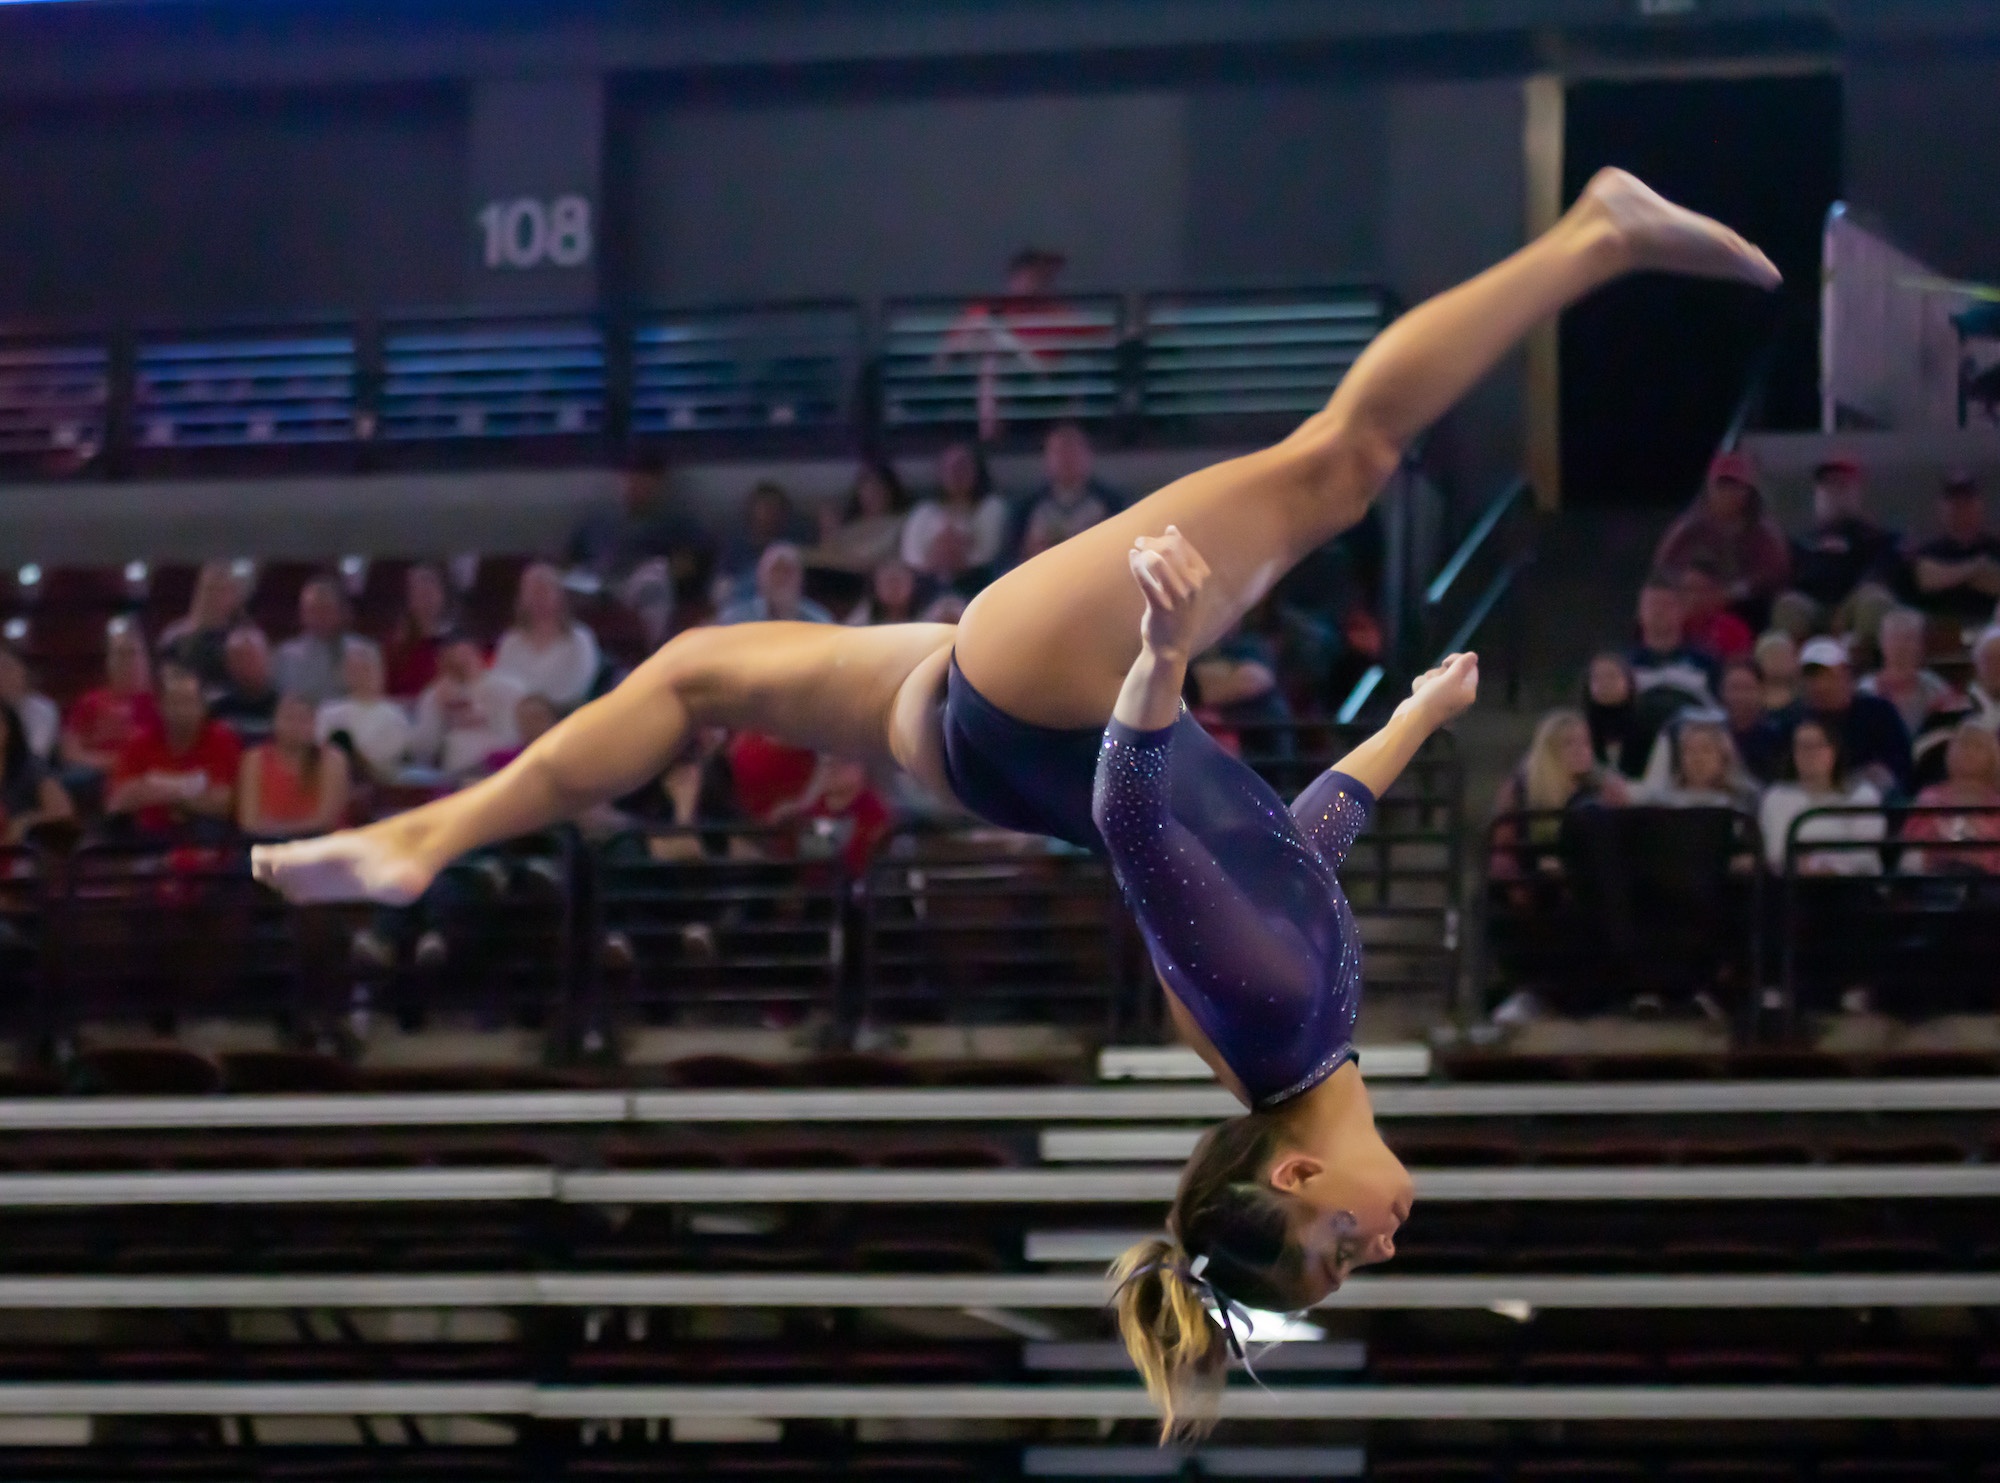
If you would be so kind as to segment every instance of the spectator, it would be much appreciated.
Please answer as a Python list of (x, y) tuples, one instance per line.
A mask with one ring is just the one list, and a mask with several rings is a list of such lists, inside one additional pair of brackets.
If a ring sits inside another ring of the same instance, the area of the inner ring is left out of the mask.
[(1782, 761), (1781, 737), (1769, 722), (1762, 681), (1754, 662), (1741, 658), (1725, 665), (1719, 683), (1721, 706), (1731, 744), (1750, 774), (1760, 785), (1776, 780)]
[(1989, 730), (2000, 732), (2000, 623), (1983, 630), (1973, 642), (1972, 653), (1974, 675), (1965, 692), (1971, 707), (1970, 717)]
[(322, 573), (309, 579), (301, 588), (299, 599), (300, 633), (278, 646), (274, 661), (274, 677), (277, 690), (284, 694), (300, 696), (315, 705), (341, 694), (341, 661), (349, 645), (372, 645), (371, 641), (349, 633), (350, 611), (345, 593), (336, 577)]
[(718, 563), (716, 607), (723, 608), (750, 597), (757, 567), (766, 549), (776, 542), (800, 542), (811, 538), (809, 529), (798, 513), (787, 490), (775, 481), (763, 480), (754, 485), (745, 497), (741, 524), (723, 541)]
[(241, 739), (260, 740), (270, 734), (280, 694), (274, 678), (274, 661), (267, 638), (260, 628), (245, 624), (230, 632), (225, 648), (226, 685), (210, 700), (209, 715), (229, 725)]
[(1860, 463), (1847, 455), (1836, 455), (1823, 460), (1813, 474), (1814, 524), (1792, 543), (1791, 589), (1773, 607), (1773, 623), (1801, 639), (1831, 627), (1862, 635), (1872, 642), (1881, 613), (1893, 604), (1892, 590), (1900, 578), (1900, 536), (1867, 517), (1865, 477)]
[(1594, 656), (1587, 667), (1584, 711), (1590, 734), (1593, 754), (1600, 765), (1613, 771), (1624, 771), (1629, 763), (1634, 776), (1644, 761), (1635, 742), (1639, 732), (1637, 689), (1630, 666), (1621, 654), (1606, 652)]
[[(1792, 829), (1797, 823), (1799, 844), (1828, 844), (1884, 840), (1886, 829), (1883, 813), (1826, 816), (1799, 822), (1808, 810), (1827, 808), (1877, 808), (1883, 795), (1868, 781), (1849, 776), (1838, 730), (1809, 715), (1791, 729), (1790, 779), (1767, 787), (1760, 808), (1760, 827), (1771, 869), (1783, 873)], [(1799, 874), (1854, 876), (1881, 874), (1881, 852), (1872, 850), (1832, 849), (1798, 853), (1796, 865)]]
[[(1907, 792), (1912, 776), (1911, 739), (1895, 706), (1880, 697), (1858, 693), (1844, 641), (1824, 635), (1808, 641), (1801, 650), (1802, 699), (1772, 716), (1773, 727), (1786, 739), (1803, 719), (1815, 719), (1839, 740), (1844, 772), (1873, 786), (1881, 797), (1893, 791)], [(1792, 750), (1789, 739), (1782, 744), (1785, 754)]]
[(514, 678), (526, 692), (543, 695), (561, 710), (573, 708), (592, 692), (602, 661), (595, 634), (572, 616), (560, 573), (552, 564), (537, 562), (524, 569), (519, 583), (514, 622), (501, 639), (494, 656), (493, 671)]
[(839, 510), (824, 510), (819, 544), (807, 554), (809, 567), (858, 574), (871, 572), (898, 553), (909, 501), (892, 464), (882, 459), (862, 463), (845, 503)]
[(206, 561), (199, 570), (187, 614), (167, 627), (160, 636), (159, 657), (193, 670), (207, 690), (219, 689), (227, 683), (225, 652), (228, 634), (242, 621), (247, 585), (229, 561)]
[(1679, 573), (1678, 584), (1685, 614), (1684, 640), (1692, 648), (1718, 663), (1750, 654), (1755, 639), (1748, 624), (1728, 606), (1727, 591), (1714, 565), (1704, 558), (1687, 563)]
[(1661, 777), (1649, 777), (1637, 800), (1661, 806), (1729, 808), (1753, 813), (1757, 805), (1757, 786), (1736, 751), (1727, 719), (1721, 712), (1683, 712), (1665, 731), (1658, 754), (1661, 764)]
[(989, 579), (1002, 556), (1010, 519), (1005, 501), (994, 490), (983, 456), (971, 446), (961, 443), (948, 446), (939, 457), (940, 494), (916, 505), (905, 522), (901, 555), (914, 570), (939, 582), (973, 590)]
[[(1224, 728), (1273, 727), (1291, 721), (1292, 711), (1278, 679), (1278, 658), (1272, 644), (1240, 622), (1218, 642), (1196, 658), (1188, 671), (1198, 706)], [(1274, 744), (1286, 751), (1290, 737), (1268, 735), (1255, 739), (1262, 744), (1257, 750), (1269, 751)]]
[(844, 621), (851, 626), (911, 622), (917, 618), (918, 583), (915, 572), (898, 558), (891, 557), (878, 565), (871, 574), (869, 593), (850, 612)]
[(822, 606), (804, 595), (805, 562), (799, 547), (781, 541), (769, 547), (758, 563), (755, 596), (727, 607), (716, 617), (719, 624), (767, 621), (793, 621), (815, 623), (833, 623), (833, 615)]
[(1594, 805), (1620, 805), (1630, 802), (1630, 791), (1623, 778), (1599, 765), (1591, 749), (1589, 733), (1583, 716), (1574, 710), (1558, 709), (1547, 713), (1538, 725), (1522, 762), (1503, 784), (1496, 802), (1496, 812), (1551, 811)]
[(1763, 703), (1767, 711), (1780, 711), (1798, 700), (1800, 687), (1799, 647), (1796, 640), (1782, 629), (1770, 629), (1759, 637), (1753, 651), (1753, 658), (1763, 686)]
[(59, 747), (64, 767), (99, 778), (111, 771), (119, 753), (141, 730), (158, 724), (159, 714), (153, 691), (152, 667), (143, 633), (131, 618), (119, 617), (107, 624), (105, 682), (81, 695), (69, 709)]
[(1667, 530), (1655, 552), (1653, 567), (1675, 577), (1696, 561), (1710, 566), (1722, 584), (1729, 604), (1750, 622), (1760, 623), (1789, 576), (1791, 557), (1783, 532), (1764, 510), (1761, 473), (1749, 455), (1731, 450), (1713, 458), (1702, 494)]
[[(1962, 722), (1953, 730), (1946, 752), (1946, 779), (1921, 790), (1913, 801), (1921, 808), (1962, 807), (1972, 809), (1993, 809), (1997, 812), (1948, 815), (1914, 814), (1907, 816), (1900, 836), (1907, 842), (1939, 842), (1990, 841), (2000, 846), (2000, 737), (1974, 722)], [(2000, 874), (2000, 848), (1973, 850), (1957, 849), (1907, 852), (1901, 866), (1912, 873), (1940, 874), (1967, 873)]]
[(727, 757), (738, 803), (749, 820), (766, 826), (796, 821), (822, 821), (843, 838), (842, 855), (850, 874), (858, 876), (893, 822), (886, 806), (869, 782), (861, 764), (789, 746), (754, 733), (740, 733), (728, 744)]
[(2000, 599), (2000, 537), (1987, 528), (1979, 484), (1969, 473), (1958, 472), (1946, 477), (1939, 501), (1941, 533), (1913, 551), (1912, 578), (1918, 604), (1927, 613), (1963, 624), (1980, 624), (1991, 618)]
[(75, 817), (70, 796), (40, 758), (34, 756), (24, 727), (13, 707), (0, 702), (0, 823), (4, 823), (6, 843), (20, 845), (36, 826)]
[(1044, 441), (1045, 484), (1032, 500), (1020, 546), (1019, 558), (1025, 560), (1099, 522), (1123, 507), (1119, 494), (1094, 476), (1094, 451), (1084, 430), (1075, 422), (1062, 422), (1051, 428)]
[(1639, 595), (1637, 610), (1639, 640), (1626, 654), (1636, 688), (1641, 693), (1663, 686), (1682, 693), (1695, 702), (1712, 706), (1717, 667), (1713, 659), (1689, 646), (1685, 639), (1686, 611), (1678, 584), (1657, 574), (1646, 581)]
[(252, 838), (275, 839), (317, 835), (343, 824), (350, 799), (351, 779), (347, 755), (340, 748), (320, 741), (315, 732), (315, 704), (300, 695), (285, 695), (276, 706), (270, 739), (245, 752), (239, 767), (236, 817), (239, 830)]
[(437, 647), (440, 636), (453, 631), (454, 623), (449, 587), (441, 567), (429, 562), (413, 563), (405, 573), (404, 605), (389, 636), (385, 665), (388, 694), (412, 700), (428, 686), (437, 674)]
[(1878, 696), (1894, 705), (1911, 738), (1920, 734), (1930, 713), (1954, 699), (1951, 685), (1925, 665), (1925, 621), (1922, 613), (1910, 608), (1895, 608), (1882, 618), (1878, 636), (1882, 666), (1859, 682), (1860, 693)]
[(516, 739), (514, 744), (489, 754), (482, 766), (484, 773), (496, 772), (508, 765), (537, 740), (555, 726), (562, 718), (562, 712), (544, 696), (529, 691), (517, 702), (514, 715)]
[(409, 748), (412, 726), (404, 706), (386, 696), (383, 656), (379, 651), (360, 645), (350, 648), (342, 663), (343, 697), (323, 703), (316, 714), (315, 733), (321, 743), (343, 743), (358, 761), (367, 779), (384, 782), (392, 780), (403, 764)]
[(1038, 378), (1046, 373), (1079, 329), (1067, 305), (1054, 295), (1055, 284), (1067, 260), (1062, 253), (1031, 246), (1020, 249), (1009, 261), (1003, 300), (971, 304), (948, 330), (936, 360), (940, 365), (965, 356), (976, 360), (976, 404), (979, 438), (990, 443), (1002, 428), (1002, 376), (1021, 373)]
[(439, 640), (439, 674), (418, 700), (410, 743), (410, 757), (458, 778), (474, 773), (492, 753), (518, 744), (516, 712), (525, 690), (517, 679), (488, 669), (478, 643), (468, 636), (454, 633)]
[(0, 643), (0, 703), (10, 707), (18, 720), (32, 755), (39, 761), (48, 762), (53, 758), (61, 732), (61, 713), (57, 703), (35, 688), (32, 675), (23, 657), (12, 645)]
[(147, 834), (166, 834), (184, 825), (198, 826), (215, 835), (234, 814), (234, 794), (242, 756), (241, 742), (228, 726), (209, 717), (201, 680), (192, 669), (166, 662), (159, 675), (159, 725), (142, 730), (121, 752), (112, 773), (106, 804), (108, 814), (129, 816), (135, 828)]

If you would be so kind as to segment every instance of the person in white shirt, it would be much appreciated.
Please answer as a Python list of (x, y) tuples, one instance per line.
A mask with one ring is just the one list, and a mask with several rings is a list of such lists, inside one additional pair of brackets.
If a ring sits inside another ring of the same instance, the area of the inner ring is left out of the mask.
[(478, 643), (466, 635), (452, 635), (440, 643), (438, 676), (419, 698), (409, 745), (409, 757), (455, 776), (465, 776), (481, 769), (489, 755), (517, 745), (516, 709), (527, 690), (515, 677), (487, 668)]
[(1875, 695), (1895, 705), (1912, 739), (1921, 733), (1930, 714), (1955, 698), (1950, 685), (1933, 670), (1925, 666), (1925, 617), (1915, 609), (1899, 607), (1884, 615), (1877, 634), (1882, 663), (1878, 669), (1861, 680), (1857, 688), (1861, 693)]
[[(1774, 784), (1764, 791), (1759, 820), (1771, 869), (1783, 873), (1792, 826), (1809, 810), (1824, 808), (1871, 808), (1875, 812), (1829, 815), (1804, 820), (1798, 827), (1798, 842), (1835, 844), (1882, 841), (1886, 835), (1886, 819), (1879, 809), (1881, 794), (1871, 783), (1847, 779), (1837, 739), (1820, 720), (1809, 716), (1799, 721), (1792, 735), (1792, 767), (1796, 780)], [(1846, 848), (1823, 850), (1799, 850), (1796, 867), (1799, 874), (1857, 876), (1882, 874), (1882, 855), (1875, 849)]]
[(901, 551), (903, 560), (919, 573), (948, 584), (963, 580), (977, 583), (989, 580), (1003, 557), (1011, 519), (1006, 501), (994, 491), (983, 460), (969, 444), (952, 444), (939, 457), (940, 494), (917, 505), (904, 523)]
[(831, 612), (804, 594), (805, 565), (802, 551), (790, 542), (776, 542), (767, 548), (757, 564), (755, 595), (725, 607), (715, 616), (717, 625), (771, 621), (796, 621), (814, 623), (833, 623)]
[(493, 671), (517, 681), (524, 692), (540, 694), (566, 712), (585, 699), (596, 679), (602, 658), (593, 631), (572, 618), (561, 575), (553, 565), (536, 562), (523, 572), (518, 589), (515, 622), (500, 641), (494, 656)]
[(357, 759), (372, 778), (382, 781), (391, 780), (406, 758), (413, 727), (405, 707), (386, 696), (384, 664), (380, 650), (359, 645), (350, 647), (343, 657), (341, 677), (346, 696), (321, 704), (316, 715), (316, 735), (322, 743), (344, 732)]

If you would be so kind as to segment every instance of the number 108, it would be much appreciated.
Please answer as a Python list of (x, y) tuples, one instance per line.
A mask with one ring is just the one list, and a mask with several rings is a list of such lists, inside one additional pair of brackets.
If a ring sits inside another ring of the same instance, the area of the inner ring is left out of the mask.
[(488, 269), (527, 269), (547, 265), (566, 268), (585, 266), (592, 257), (593, 243), (590, 201), (579, 195), (565, 195), (546, 202), (529, 197), (491, 202), (479, 211), (477, 219), (483, 233), (483, 262)]

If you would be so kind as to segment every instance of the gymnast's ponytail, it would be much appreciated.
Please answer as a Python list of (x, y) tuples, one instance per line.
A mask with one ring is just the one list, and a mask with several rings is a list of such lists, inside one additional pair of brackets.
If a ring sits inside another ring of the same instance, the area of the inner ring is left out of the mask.
[(1127, 1250), (1112, 1267), (1117, 1319), (1123, 1341), (1162, 1417), (1161, 1441), (1200, 1436), (1211, 1429), (1233, 1349), (1245, 1336), (1211, 1310), (1226, 1302), (1267, 1311), (1289, 1312), (1308, 1306), (1315, 1295), (1307, 1284), (1304, 1256), (1291, 1234), (1294, 1219), (1308, 1210), (1303, 1201), (1274, 1189), (1263, 1178), (1279, 1149), (1284, 1120), (1279, 1112), (1253, 1112), (1222, 1123), (1203, 1136), (1186, 1166), (1168, 1220), (1168, 1238), (1152, 1238)]

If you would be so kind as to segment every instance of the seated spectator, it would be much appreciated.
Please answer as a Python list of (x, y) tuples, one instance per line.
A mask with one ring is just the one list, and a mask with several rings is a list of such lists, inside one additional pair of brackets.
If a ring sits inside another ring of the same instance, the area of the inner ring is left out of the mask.
[(1813, 473), (1813, 526), (1792, 542), (1791, 586), (1773, 608), (1773, 623), (1800, 640), (1829, 628), (1864, 635), (1871, 643), (1881, 614), (1894, 604), (1893, 591), (1901, 578), (1901, 536), (1873, 521), (1865, 512), (1866, 490), (1864, 471), (1858, 461), (1844, 454), (1824, 459)]
[(1965, 692), (1972, 709), (1971, 718), (1989, 730), (2000, 732), (2000, 623), (1983, 630), (1972, 643), (1972, 655), (1974, 675)]
[[(1946, 753), (1946, 779), (1921, 790), (1913, 801), (1920, 808), (1959, 807), (1997, 811), (1951, 815), (1910, 814), (1900, 833), (1905, 842), (1990, 841), (2000, 846), (2000, 737), (1974, 722), (1963, 722), (1953, 731)], [(2000, 847), (1970, 851), (1962, 848), (1906, 851), (1901, 868), (1912, 873), (1943, 874), (1971, 872), (2000, 875)]]
[(214, 691), (227, 683), (225, 651), (228, 634), (243, 620), (247, 590), (230, 561), (216, 559), (202, 564), (191, 595), (188, 612), (160, 633), (159, 657), (195, 671), (205, 688)]
[(1990, 620), (2000, 602), (2000, 536), (1987, 527), (1980, 488), (1971, 473), (1958, 472), (1946, 477), (1939, 501), (1941, 533), (1913, 550), (1911, 576), (1917, 605), (1929, 614), (1961, 624), (1982, 624)]
[(1753, 459), (1743, 453), (1729, 450), (1713, 458), (1701, 496), (1666, 531), (1655, 552), (1653, 568), (1675, 578), (1697, 561), (1711, 568), (1724, 588), (1726, 600), (1747, 622), (1762, 623), (1774, 598), (1782, 591), (1790, 572), (1791, 555), (1782, 531), (1764, 509), (1761, 475)]
[(841, 852), (850, 874), (859, 875), (893, 823), (888, 808), (869, 782), (865, 768), (858, 763), (789, 746), (755, 733), (739, 733), (728, 745), (726, 753), (736, 798), (746, 817), (757, 824), (823, 821), (842, 837)]
[(122, 616), (107, 623), (105, 682), (85, 692), (72, 704), (66, 717), (60, 745), (60, 757), (65, 768), (100, 779), (111, 770), (120, 751), (144, 728), (158, 723), (158, 711), (153, 689), (152, 667), (143, 633), (134, 620)]
[(1799, 646), (1790, 634), (1780, 629), (1771, 629), (1760, 635), (1753, 650), (1753, 658), (1762, 683), (1764, 708), (1768, 711), (1779, 711), (1799, 699), (1800, 681)]
[(868, 593), (849, 613), (843, 621), (850, 626), (912, 622), (918, 617), (918, 584), (915, 572), (898, 558), (892, 557), (873, 569)]
[(1290, 755), (1290, 733), (1276, 729), (1292, 719), (1292, 710), (1279, 680), (1276, 646), (1241, 622), (1229, 633), (1194, 660), (1189, 669), (1192, 697), (1205, 723), (1228, 731), (1248, 727), (1261, 730), (1249, 738), (1249, 750), (1256, 753)]
[(1781, 739), (1775, 727), (1767, 723), (1770, 713), (1766, 708), (1763, 684), (1755, 664), (1746, 658), (1725, 663), (1719, 684), (1723, 715), (1733, 748), (1750, 774), (1761, 785), (1775, 780), (1782, 763)]
[[(1495, 799), (1495, 814), (1562, 811), (1585, 807), (1626, 805), (1632, 798), (1624, 777), (1598, 764), (1585, 718), (1575, 710), (1559, 709), (1545, 714), (1521, 763), (1503, 783)], [(1520, 873), (1519, 830), (1505, 824), (1495, 831), (1491, 873), (1499, 878)], [(1526, 843), (1546, 846), (1554, 843), (1560, 831), (1552, 821), (1538, 820), (1530, 824)]]
[(858, 574), (872, 572), (899, 552), (909, 499), (892, 464), (884, 460), (871, 460), (862, 464), (844, 505), (823, 510), (819, 543), (806, 554), (809, 567)]
[(490, 755), (518, 744), (516, 712), (525, 690), (517, 679), (488, 669), (479, 644), (466, 634), (446, 635), (439, 644), (439, 674), (418, 700), (409, 745), (410, 759), (460, 778), (476, 772)]
[(160, 835), (191, 826), (213, 836), (221, 834), (234, 816), (234, 796), (242, 755), (241, 741), (228, 726), (209, 717), (201, 680), (194, 671), (174, 663), (164, 663), (159, 674), (159, 724), (142, 730), (121, 752), (113, 769), (105, 803), (107, 814), (127, 817), (141, 833)]
[(237, 829), (251, 838), (276, 839), (316, 835), (340, 826), (346, 819), (352, 781), (346, 752), (317, 738), (315, 704), (300, 696), (286, 695), (276, 705), (270, 739), (249, 749), (240, 762), (236, 798)]
[(301, 588), (299, 596), (300, 633), (278, 646), (273, 661), (275, 688), (283, 694), (299, 696), (315, 705), (340, 696), (342, 659), (349, 645), (373, 646), (371, 641), (349, 632), (351, 617), (347, 596), (337, 578), (324, 574), (310, 578)]
[(804, 595), (805, 563), (799, 547), (781, 541), (767, 548), (758, 564), (755, 594), (722, 610), (717, 616), (717, 624), (769, 621), (793, 621), (815, 623), (833, 623), (833, 616), (823, 606)]
[[(1802, 699), (1772, 716), (1772, 725), (1785, 738), (1806, 718), (1818, 720), (1839, 741), (1844, 769), (1875, 788), (1879, 796), (1908, 791), (1913, 763), (1910, 737), (1896, 708), (1888, 701), (1858, 692), (1844, 641), (1824, 635), (1808, 641), (1801, 650)], [(1788, 740), (1783, 749), (1792, 750)]]
[(391, 630), (385, 656), (386, 691), (393, 696), (412, 700), (430, 684), (437, 672), (437, 647), (440, 637), (453, 631), (455, 626), (449, 587), (442, 569), (432, 562), (413, 563), (405, 572), (404, 605)]
[(1594, 755), (1600, 765), (1615, 772), (1624, 771), (1628, 762), (1634, 777), (1644, 763), (1638, 738), (1640, 729), (1636, 687), (1631, 669), (1623, 656), (1609, 651), (1594, 656), (1587, 667), (1584, 710)]
[(938, 459), (939, 494), (916, 505), (904, 525), (901, 554), (904, 561), (923, 576), (973, 591), (990, 579), (1003, 557), (1010, 522), (1006, 501), (995, 492), (983, 456), (970, 445), (961, 443), (948, 446)]
[(37, 826), (74, 818), (74, 808), (65, 789), (40, 758), (33, 754), (23, 725), (13, 707), (0, 702), (0, 825), (4, 825), (6, 843), (20, 845)]
[(603, 660), (593, 631), (572, 616), (560, 573), (552, 564), (537, 562), (527, 567), (520, 577), (514, 622), (498, 642), (491, 669), (518, 682), (524, 691), (544, 696), (563, 710), (575, 707), (592, 693)]
[(407, 754), (413, 727), (405, 707), (386, 696), (383, 656), (379, 651), (360, 645), (350, 648), (343, 661), (342, 679), (345, 696), (321, 704), (316, 714), (315, 735), (319, 741), (343, 746), (357, 761), (364, 775), (360, 780), (393, 781)]
[(209, 715), (229, 725), (242, 740), (261, 740), (271, 732), (279, 697), (272, 652), (262, 629), (245, 624), (230, 632), (225, 649), (226, 684), (210, 698)]
[(1714, 659), (1692, 648), (1685, 639), (1686, 609), (1678, 584), (1658, 575), (1648, 578), (1639, 595), (1637, 613), (1639, 640), (1626, 654), (1636, 689), (1641, 693), (1660, 687), (1669, 687), (1702, 704), (1712, 706), (1717, 667)]
[(1859, 692), (1880, 697), (1895, 706), (1910, 737), (1920, 734), (1930, 713), (1956, 699), (1952, 688), (1943, 678), (1925, 666), (1925, 621), (1922, 614), (1911, 608), (1894, 608), (1883, 618), (1877, 635), (1882, 665), (1860, 681)]
[(0, 643), (0, 702), (14, 710), (32, 755), (44, 763), (53, 759), (61, 731), (61, 712), (55, 701), (37, 690), (26, 661), (12, 645)]
[(716, 565), (717, 608), (750, 598), (758, 565), (765, 551), (776, 542), (802, 543), (811, 539), (811, 527), (796, 509), (787, 489), (773, 481), (765, 480), (755, 484), (746, 495), (740, 524), (721, 543)]
[(1728, 606), (1727, 590), (1713, 564), (1704, 559), (1690, 562), (1679, 572), (1678, 584), (1685, 614), (1684, 637), (1688, 645), (1718, 663), (1750, 654), (1755, 640), (1749, 625)]
[[(1790, 780), (1772, 784), (1764, 793), (1758, 817), (1770, 868), (1782, 874), (1794, 823), (1799, 844), (1880, 841), (1887, 835), (1883, 813), (1827, 816), (1798, 822), (1809, 809), (1875, 807), (1882, 803), (1882, 793), (1868, 781), (1849, 775), (1838, 730), (1809, 715), (1791, 729)], [(1881, 852), (1873, 850), (1801, 851), (1795, 864), (1799, 874), (1853, 876), (1881, 874)]]
[(482, 770), (488, 773), (497, 772), (515, 760), (531, 745), (555, 726), (562, 719), (562, 712), (547, 697), (531, 692), (522, 696), (516, 705), (514, 715), (516, 740), (514, 744), (491, 753), (484, 761)]
[(1713, 807), (1755, 812), (1758, 788), (1736, 751), (1727, 719), (1721, 712), (1684, 712), (1664, 731), (1656, 755), (1661, 764), (1659, 777), (1649, 775), (1642, 789), (1634, 794), (1635, 801), (1666, 807)]
[(1094, 476), (1094, 451), (1082, 427), (1070, 421), (1054, 425), (1044, 440), (1045, 485), (1032, 496), (1020, 544), (1019, 559), (1027, 559), (1101, 521), (1124, 506), (1117, 492)]

